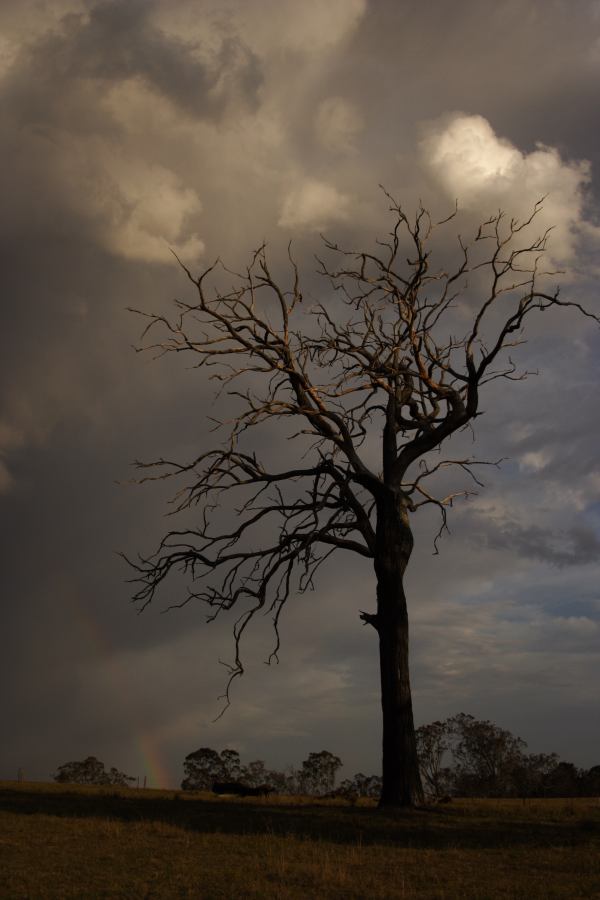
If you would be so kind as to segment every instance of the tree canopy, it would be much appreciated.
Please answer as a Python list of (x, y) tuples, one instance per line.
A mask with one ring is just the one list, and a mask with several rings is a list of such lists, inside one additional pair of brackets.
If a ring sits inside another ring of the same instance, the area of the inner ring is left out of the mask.
[(70, 783), (96, 785), (128, 786), (135, 781), (135, 777), (129, 776), (113, 767), (107, 772), (103, 763), (94, 756), (90, 756), (81, 761), (74, 761), (66, 763), (58, 767), (57, 773), (53, 776), (55, 781), (59, 783)]

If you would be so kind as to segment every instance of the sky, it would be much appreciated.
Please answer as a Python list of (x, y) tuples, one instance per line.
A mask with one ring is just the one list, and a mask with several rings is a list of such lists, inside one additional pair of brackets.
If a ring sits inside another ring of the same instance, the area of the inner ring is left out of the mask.
[[(501, 209), (520, 217), (545, 195), (539, 227), (553, 226), (549, 261), (563, 272), (561, 293), (599, 313), (600, 202), (600, 4), (595, 0), (462, 0), (458, 2), (399, 0), (3, 0), (0, 9), (0, 230), (2, 323), (0, 362), (1, 696), (5, 733), (0, 749), (0, 778), (48, 779), (60, 764), (90, 755), (161, 788), (179, 784), (184, 756), (201, 746), (238, 748), (244, 760), (264, 759), (269, 767), (299, 765), (311, 751), (326, 749), (342, 757), (345, 775), (380, 771), (380, 726), (376, 634), (359, 620), (359, 610), (374, 607), (374, 580), (369, 561), (344, 556), (324, 569), (313, 593), (291, 598), (282, 622), (280, 664), (265, 666), (272, 639), (267, 619), (256, 623), (243, 646), (247, 672), (233, 689), (231, 708), (215, 723), (232, 649), (230, 619), (207, 624), (199, 606), (163, 612), (176, 597), (168, 590), (140, 615), (131, 601), (130, 573), (117, 553), (148, 552), (167, 528), (165, 485), (132, 485), (134, 459), (190, 458), (216, 440), (206, 417), (215, 413), (214, 385), (176, 354), (158, 360), (136, 351), (143, 323), (127, 307), (162, 313), (190, 291), (170, 247), (196, 272), (220, 255), (235, 269), (264, 240), (276, 267), (292, 239), (310, 300), (326, 300), (327, 286), (313, 274), (322, 231), (348, 246), (368, 246), (391, 227), (381, 183), (411, 211), (421, 199), (440, 218), (458, 204), (464, 230)], [(476, 455), (506, 462), (486, 472), (480, 495), (453, 509), (439, 555), (431, 555), (437, 521), (425, 512), (414, 516), (416, 546), (408, 573), (413, 699), (417, 725), (463, 711), (495, 722), (523, 738), (532, 752), (554, 752), (584, 768), (600, 763), (600, 609), (599, 330), (591, 320), (563, 309), (532, 320), (528, 343), (517, 351), (520, 366), (540, 373), (521, 382), (490, 385), (477, 426)]]

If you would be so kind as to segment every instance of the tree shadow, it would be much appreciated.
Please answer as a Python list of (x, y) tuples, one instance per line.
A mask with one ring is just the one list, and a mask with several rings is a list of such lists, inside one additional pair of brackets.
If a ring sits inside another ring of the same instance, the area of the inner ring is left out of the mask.
[(271, 804), (267, 801), (218, 799), (214, 800), (190, 798), (175, 794), (171, 796), (144, 795), (139, 791), (107, 793), (88, 793), (67, 789), (59, 792), (25, 788), (0, 788), (0, 810), (21, 815), (39, 814), (69, 818), (97, 818), (133, 822), (159, 822), (200, 833), (273, 835), (350, 845), (383, 845), (425, 849), (572, 846), (583, 845), (600, 838), (600, 818), (573, 818), (572, 822), (527, 820), (505, 812), (498, 816), (463, 807), (427, 808), (403, 811), (391, 811), (365, 807), (345, 807), (318, 805)]

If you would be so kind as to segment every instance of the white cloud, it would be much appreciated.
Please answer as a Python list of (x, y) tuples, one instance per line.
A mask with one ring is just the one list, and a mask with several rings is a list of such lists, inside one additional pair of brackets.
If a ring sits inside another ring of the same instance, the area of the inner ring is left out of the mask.
[(191, 262), (204, 252), (204, 243), (189, 227), (190, 218), (201, 212), (202, 204), (196, 192), (182, 183), (181, 179), (171, 170), (160, 164), (133, 157), (124, 157), (114, 145), (108, 141), (85, 139), (69, 141), (63, 156), (62, 177), (70, 189), (71, 204), (82, 214), (95, 220), (105, 246), (119, 256), (149, 262), (171, 262), (169, 247), (175, 249), (177, 253)]
[(323, 231), (330, 222), (343, 221), (348, 217), (349, 209), (349, 197), (341, 193), (333, 186), (311, 178), (306, 178), (295, 188), (290, 191), (283, 202), (282, 211), (278, 224), (283, 228), (300, 229), (305, 229), (313, 231)]
[(551, 459), (550, 455), (544, 451), (531, 451), (522, 455), (519, 461), (519, 465), (522, 471), (529, 472), (538, 472), (542, 470), (547, 466)]
[(192, 215), (201, 212), (201, 203), (195, 191), (182, 185), (173, 172), (159, 165), (140, 165), (139, 162), (114, 165), (109, 175), (113, 181), (115, 188), (110, 206), (107, 240), (112, 250), (125, 257), (153, 262), (163, 262), (169, 260), (168, 245), (172, 246), (183, 258), (194, 259), (203, 253), (204, 245), (198, 236), (186, 230), (186, 220)]
[(590, 179), (590, 166), (586, 161), (564, 162), (556, 149), (540, 144), (530, 153), (523, 153), (509, 141), (498, 136), (485, 118), (478, 115), (456, 114), (430, 126), (429, 133), (420, 145), (426, 166), (449, 197), (458, 199), (459, 204), (483, 217), (493, 214), (501, 207), (508, 215), (523, 219), (530, 214), (535, 202), (546, 196), (544, 207), (531, 229), (537, 234), (552, 226), (550, 251), (554, 265), (570, 261), (575, 257), (578, 231), (593, 231), (583, 220), (583, 192)]
[(521, 153), (507, 141), (497, 138), (490, 124), (482, 116), (458, 116), (442, 130), (434, 132), (424, 143), (429, 164), (438, 174), (450, 191), (454, 186), (457, 193), (470, 199), (477, 196), (483, 191), (500, 190), (509, 184), (523, 158)]

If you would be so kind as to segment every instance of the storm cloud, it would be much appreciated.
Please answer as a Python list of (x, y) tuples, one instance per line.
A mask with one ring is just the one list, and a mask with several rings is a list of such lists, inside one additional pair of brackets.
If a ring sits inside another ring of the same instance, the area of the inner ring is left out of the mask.
[[(153, 757), (157, 782), (176, 784), (184, 755), (199, 746), (232, 747), (281, 767), (325, 746), (344, 760), (349, 772), (379, 770), (377, 647), (357, 615), (372, 604), (373, 576), (364, 559), (330, 563), (313, 593), (293, 600), (282, 623), (283, 644), (278, 672), (262, 664), (272, 644), (267, 620), (250, 633), (245, 651), (248, 670), (226, 715), (214, 724), (225, 674), (218, 660), (231, 658), (231, 622), (206, 623), (197, 606), (160, 615), (172, 596), (138, 616), (130, 598), (129, 572), (114, 551), (148, 552), (162, 533), (168, 492), (161, 486), (132, 487), (130, 462), (137, 458), (190, 458), (213, 439), (205, 416), (213, 414), (213, 385), (181, 360), (134, 353), (142, 323), (126, 307), (158, 311), (189, 290), (171, 248), (195, 271), (220, 256), (235, 269), (265, 239), (276, 268), (293, 238), (309, 303), (326, 289), (314, 274), (320, 231), (348, 246), (370, 246), (390, 228), (382, 183), (410, 212), (420, 200), (442, 217), (459, 204), (457, 228), (466, 234), (499, 208), (521, 218), (545, 195), (537, 229), (551, 227), (549, 266), (564, 271), (562, 293), (594, 309), (600, 268), (598, 110), (596, 95), (600, 66), (600, 8), (591, 0), (573, 6), (560, 0), (446, 3), (292, 0), (5, 0), (0, 11), (0, 247), (3, 317), (0, 390), (0, 517), (2, 525), (2, 703), (10, 724), (0, 755), (0, 777), (13, 777), (20, 765), (30, 777), (46, 778), (58, 765), (91, 754), (130, 773), (143, 775)], [(438, 521), (426, 511), (415, 517), (417, 547), (410, 569), (415, 705), (419, 723), (465, 711), (494, 720), (526, 738), (532, 750), (556, 751), (580, 765), (598, 764), (598, 682), (600, 499), (598, 394), (600, 339), (591, 321), (562, 311), (539, 318), (517, 356), (521, 368), (540, 373), (520, 383), (488, 386), (474, 449), (468, 434), (458, 440), (483, 459), (506, 461), (485, 471), (485, 489), (452, 512), (439, 555), (431, 556)], [(450, 231), (441, 253), (453, 254), (456, 234)]]

